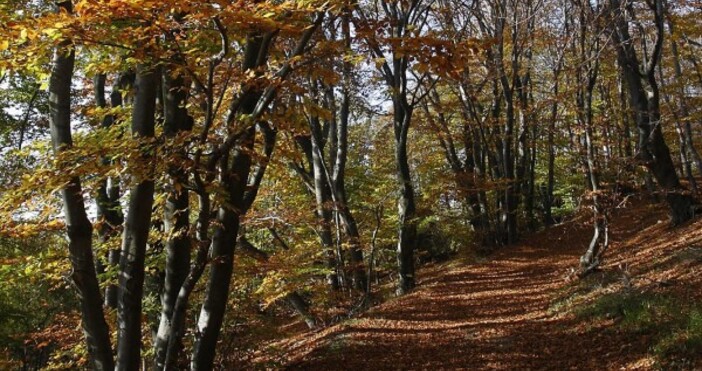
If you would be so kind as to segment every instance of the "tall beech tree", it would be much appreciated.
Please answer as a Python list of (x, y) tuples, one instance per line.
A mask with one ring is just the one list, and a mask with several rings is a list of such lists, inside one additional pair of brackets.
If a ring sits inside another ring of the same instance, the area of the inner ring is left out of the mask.
[[(171, 324), (179, 292), (187, 276), (190, 262), (192, 240), (189, 235), (190, 221), (190, 192), (185, 186), (188, 182), (188, 175), (182, 166), (174, 164), (169, 167), (169, 171), (171, 179), (169, 192), (164, 209), (164, 231), (167, 235), (165, 273), (163, 291), (161, 295), (161, 315), (154, 346), (156, 355), (155, 359), (156, 367), (160, 367), (164, 361), (166, 355), (169, 337), (172, 336), (171, 327), (183, 328), (185, 318), (180, 318), (178, 324)], [(162, 76), (163, 81), (162, 85), (164, 120), (164, 135), (175, 142), (179, 135), (183, 135), (192, 130), (193, 120), (186, 108), (189, 91), (189, 87), (186, 83), (187, 77), (178, 72), (176, 66), (170, 66), (164, 69)], [(178, 149), (174, 155), (176, 160), (184, 162), (187, 158), (187, 153), (182, 149)], [(172, 77), (174, 72), (179, 74)]]
[[(109, 329), (104, 317), (100, 290), (95, 268), (92, 239), (92, 225), (87, 216), (80, 178), (74, 174), (61, 190), (68, 240), (68, 247), (73, 271), (71, 278), (77, 289), (81, 305), (82, 322), (92, 366), (97, 370), (110, 370), (114, 368)], [(54, 151), (58, 153), (71, 148), (73, 144), (71, 121), (71, 89), (75, 63), (75, 46), (70, 39), (64, 39), (55, 47), (49, 84), (49, 114), (52, 144)], [(63, 1), (56, 4), (57, 11), (71, 14), (73, 9), (71, 1)]]
[(650, 172), (664, 191), (673, 223), (678, 224), (689, 220), (693, 214), (693, 198), (680, 183), (667, 145), (663, 136), (660, 108), (660, 90), (656, 75), (656, 68), (662, 56), (665, 32), (664, 8), (662, 0), (655, 0), (646, 4), (653, 16), (654, 37), (653, 48), (648, 55), (645, 50), (640, 58), (635, 47), (635, 42), (629, 31), (629, 22), (635, 10), (633, 4), (627, 1), (611, 0), (609, 3), (613, 37), (620, 67), (621, 67), (626, 84), (630, 105), (633, 109), (639, 134), (637, 159), (648, 168)]
[(596, 145), (593, 105), (595, 90), (600, 73), (600, 62), (596, 55), (600, 50), (602, 7), (599, 3), (581, 2), (576, 5), (577, 19), (574, 15), (570, 23), (578, 28), (578, 34), (572, 41), (573, 52), (578, 61), (576, 72), (576, 77), (578, 82), (576, 90), (576, 114), (578, 123), (583, 129), (582, 141), (583, 146), (586, 180), (589, 189), (593, 212), (593, 237), (584, 255), (579, 259), (584, 273), (588, 272), (598, 267), (609, 242), (608, 227), (608, 212), (604, 205), (607, 194), (602, 188), (600, 170), (595, 151)]
[[(375, 19), (366, 14), (367, 10), (362, 5), (356, 8), (359, 20), (357, 25), (366, 36), (367, 46), (375, 59), (379, 72), (382, 76), (392, 103), (393, 127), (395, 139), (395, 156), (399, 189), (398, 210), (399, 225), (397, 247), (397, 256), (399, 280), (397, 290), (399, 294), (404, 294), (412, 290), (416, 284), (414, 254), (417, 235), (416, 203), (415, 193), (408, 156), (408, 135), (415, 109), (429, 91), (421, 85), (428, 80), (429, 72), (417, 73), (412, 72), (415, 67), (411, 62), (410, 50), (421, 45), (419, 40), (413, 40), (414, 30), (421, 32), (426, 26), (429, 19), (430, 4), (421, 0), (407, 2), (387, 1), (382, 0), (373, 6), (383, 10)], [(379, 38), (373, 33), (379, 30), (386, 32)], [(382, 27), (385, 22), (389, 27)]]
[[(119, 292), (118, 299), (118, 322), (119, 332), (116, 369), (125, 370), (139, 368), (140, 363), (143, 285), (148, 234), (149, 234), (154, 196), (154, 180), (148, 177), (148, 167), (145, 174), (137, 174), (136, 184), (130, 190), (127, 216), (125, 222), (120, 260)], [(157, 87), (159, 80), (159, 73), (152, 65), (139, 65), (137, 70), (131, 128), (133, 134), (144, 143), (142, 149), (147, 162), (154, 158), (148, 140), (155, 135), (155, 118)]]

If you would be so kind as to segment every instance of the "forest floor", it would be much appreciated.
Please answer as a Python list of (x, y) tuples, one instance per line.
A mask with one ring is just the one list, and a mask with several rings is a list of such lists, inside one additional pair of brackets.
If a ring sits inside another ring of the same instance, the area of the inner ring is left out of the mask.
[(614, 212), (611, 225), (611, 246), (602, 270), (579, 280), (573, 272), (591, 237), (589, 218), (585, 215), (527, 237), (517, 246), (502, 249), (482, 261), (472, 262), (457, 260), (420, 269), (418, 288), (410, 294), (387, 301), (356, 317), (318, 331), (306, 332), (263, 345), (252, 367), (327, 370), (403, 369), (660, 369), (702, 369), (702, 219), (676, 228), (669, 226), (664, 205), (637, 199)]

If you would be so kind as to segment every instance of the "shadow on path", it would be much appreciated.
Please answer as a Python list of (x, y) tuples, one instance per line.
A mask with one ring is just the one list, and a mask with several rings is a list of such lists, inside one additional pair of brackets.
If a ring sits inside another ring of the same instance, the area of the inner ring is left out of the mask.
[[(487, 263), (448, 267), (422, 279), (417, 291), (379, 306), (358, 318), (280, 345), (288, 360), (287, 369), (343, 370), (416, 369), (508, 369), (512, 370), (541, 369), (565, 370), (570, 369), (614, 369), (627, 368), (645, 356), (646, 348), (641, 341), (616, 331), (600, 331), (595, 324), (583, 324), (571, 315), (556, 315), (550, 310), (561, 289), (567, 285), (566, 276), (569, 269), (575, 266), (590, 237), (589, 226), (573, 222), (544, 231), (524, 241), (521, 245), (499, 251)], [(612, 236), (632, 234), (630, 230), (615, 229)]]

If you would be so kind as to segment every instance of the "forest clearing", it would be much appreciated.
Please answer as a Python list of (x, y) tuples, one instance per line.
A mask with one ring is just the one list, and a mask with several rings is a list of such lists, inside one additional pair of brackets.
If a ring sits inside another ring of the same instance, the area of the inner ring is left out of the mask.
[(5, 0), (0, 1), (0, 369), (97, 371), (283, 369), (701, 369), (702, 344), (702, 289), (699, 276), (702, 202), (702, 8), (697, 0)]

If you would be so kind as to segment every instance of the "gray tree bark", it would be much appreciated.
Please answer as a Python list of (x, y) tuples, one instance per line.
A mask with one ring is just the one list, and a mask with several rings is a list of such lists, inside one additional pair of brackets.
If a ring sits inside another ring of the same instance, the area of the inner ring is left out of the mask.
[[(409, 163), (407, 147), (408, 135), (412, 120), (412, 113), (417, 104), (427, 95), (419, 93), (420, 86), (408, 87), (408, 75), (410, 71), (410, 60), (406, 52), (397, 50), (394, 46), (390, 46), (392, 56), (387, 62), (385, 55), (375, 40), (368, 40), (368, 44), (375, 58), (382, 59), (383, 63), (379, 64), (379, 71), (384, 79), (392, 101), (393, 111), (393, 124), (395, 144), (396, 176), (399, 190), (398, 201), (398, 217), (399, 221), (397, 251), (397, 258), (399, 278), (397, 292), (400, 295), (406, 294), (415, 287), (414, 251), (416, 243), (417, 225), (415, 195)], [(419, 22), (422, 17), (429, 8), (419, 0), (408, 3), (395, 3), (383, 2), (384, 15), (391, 25), (389, 32), (391, 37), (401, 39), (407, 37), (408, 28), (415, 22)], [(368, 20), (361, 8), (356, 8), (362, 22)]]
[[(112, 370), (114, 366), (109, 329), (105, 321), (100, 290), (95, 267), (92, 246), (92, 225), (87, 217), (80, 178), (73, 176), (61, 191), (64, 207), (63, 207), (67, 229), (69, 254), (72, 268), (71, 278), (78, 292), (83, 330), (86, 340), (88, 353), (92, 367), (96, 370)], [(71, 86), (75, 61), (75, 51), (70, 40), (64, 40), (57, 47), (54, 52), (48, 90), (49, 94), (49, 119), (53, 150), (57, 153), (72, 147), (71, 118)], [(72, 4), (69, 0), (56, 3), (58, 10), (72, 13)]]
[[(229, 129), (226, 140), (219, 145), (211, 155), (208, 164), (209, 170), (219, 174), (220, 181), (226, 193), (226, 203), (220, 206), (210, 250), (211, 269), (203, 304), (200, 312), (191, 363), (191, 370), (212, 370), (216, 351), (216, 345), (224, 318), (233, 267), (233, 254), (239, 227), (240, 218), (247, 210), (256, 194), (263, 174), (257, 176), (258, 169), (254, 174), (253, 184), (249, 184), (252, 163), (251, 156), (256, 132), (254, 123), (260, 124), (260, 117), (269, 106), (277, 90), (277, 86), (270, 86), (261, 91), (260, 87), (244, 85), (239, 96), (232, 101), (226, 120)], [(270, 45), (277, 32), (270, 32), (264, 35), (253, 33), (248, 37), (245, 50), (243, 70), (250, 70), (264, 65), (268, 59)], [(324, 13), (318, 12), (313, 25), (304, 31), (292, 53), (292, 57), (297, 57), (303, 53), (312, 36), (324, 18)], [(291, 61), (287, 61), (275, 75), (283, 80), (292, 70)], [(242, 122), (244, 129), (235, 128), (233, 124), (242, 114), (248, 118)]]
[[(578, 121), (584, 128), (584, 143), (586, 170), (586, 177), (591, 193), (593, 213), (593, 236), (586, 252), (580, 259), (582, 274), (586, 274), (599, 266), (603, 255), (608, 246), (608, 226), (607, 211), (604, 206), (601, 192), (594, 141), (593, 116), (593, 93), (599, 74), (599, 60), (597, 56), (599, 49), (599, 29), (594, 23), (597, 10), (590, 5), (581, 4), (579, 8), (579, 40), (578, 44), (579, 64), (577, 71), (579, 81), (577, 95)], [(594, 28), (593, 32), (588, 30)]]
[[(137, 184), (130, 189), (128, 212), (124, 228), (120, 262), (118, 313), (118, 325), (117, 370), (138, 370), (141, 362), (141, 324), (145, 255), (151, 220), (154, 192), (154, 181), (145, 176), (151, 172), (145, 169)], [(155, 128), (155, 115), (157, 88), (159, 81), (159, 73), (152, 67), (143, 65), (138, 68), (135, 86), (135, 98), (132, 111), (132, 133), (138, 139), (147, 139), (154, 136)], [(151, 148), (146, 143), (143, 147), (144, 165), (148, 167), (153, 155)]]
[(242, 206), (251, 164), (250, 151), (253, 147), (253, 127), (245, 135), (238, 149), (230, 161), (229, 155), (224, 155), (220, 161), (220, 180), (225, 188), (227, 193), (228, 204), (220, 207), (217, 213), (217, 218), (210, 251), (210, 272), (206, 287), (205, 298), (199, 316), (191, 366), (191, 370), (212, 370), (217, 340), (223, 323), (233, 268), (233, 260), (237, 237), (239, 229)]
[[(333, 166), (332, 185), (333, 193), (335, 191), (337, 207), (345, 227), (345, 231), (349, 239), (350, 249), (350, 258), (353, 287), (358, 290), (366, 290), (368, 278), (365, 274), (363, 253), (358, 226), (349, 206), (345, 185), (345, 174), (348, 151), (348, 130), (350, 114), (352, 74), (352, 65), (348, 60), (344, 59), (342, 67), (343, 80), (341, 105), (339, 115), (339, 121), (336, 129), (337, 149)], [(346, 50), (351, 53), (351, 40), (350, 25), (351, 9), (346, 9), (342, 19), (342, 32)]]
[[(686, 100), (684, 88), (685, 81), (683, 74), (677, 42), (675, 40), (671, 40), (671, 50), (673, 58), (675, 77), (677, 81), (681, 115), (687, 119), (690, 115), (690, 110)], [(687, 160), (693, 160), (699, 174), (702, 174), (702, 158), (693, 143), (692, 130), (689, 118), (681, 124), (682, 128), (682, 133), (684, 141), (684, 148), (692, 158)], [(671, 33), (675, 31), (675, 26), (670, 17), (666, 17), (667, 23)]]
[[(656, 42), (651, 56), (647, 58), (644, 70), (635, 51), (629, 30), (627, 10), (620, 0), (610, 0), (610, 15), (612, 19), (613, 34), (619, 62), (626, 82), (630, 105), (634, 110), (639, 134), (638, 153), (637, 158), (645, 165), (664, 191), (673, 224), (680, 224), (692, 218), (694, 200), (680, 183), (667, 145), (663, 136), (659, 104), (660, 96), (655, 74), (655, 68), (661, 57), (664, 34), (663, 13), (662, 0), (655, 0), (652, 5), (656, 27)], [(648, 82), (648, 91), (644, 85), (644, 81)]]
[[(249, 126), (246, 130), (235, 138), (235, 146), (232, 155), (228, 149), (221, 155), (216, 170), (219, 175), (219, 179), (226, 193), (227, 203), (219, 206), (210, 251), (210, 272), (206, 287), (205, 297), (200, 311), (191, 362), (191, 370), (212, 370), (216, 350), (216, 344), (224, 319), (233, 267), (234, 251), (239, 230), (240, 218), (246, 211), (245, 198), (252, 161), (251, 156), (256, 132), (254, 126)], [(244, 70), (249, 70), (264, 64), (267, 59), (270, 38), (255, 34), (248, 37), (244, 58)], [(249, 86), (244, 86), (239, 99), (235, 99), (230, 107), (227, 119), (228, 127), (242, 114), (249, 115), (253, 113), (262, 95), (260, 91)]]
[[(175, 165), (170, 168), (171, 181), (169, 195), (165, 206), (164, 225), (168, 239), (165, 246), (166, 256), (164, 287), (161, 298), (161, 316), (154, 345), (155, 357), (155, 369), (164, 369), (169, 339), (173, 334), (171, 330), (173, 326), (180, 328), (184, 326), (185, 317), (177, 319), (183, 323), (171, 324), (178, 295), (189, 272), (192, 240), (188, 232), (190, 224), (189, 219), (189, 193), (184, 186), (187, 182), (187, 175), (181, 167)], [(173, 138), (179, 134), (191, 130), (192, 120), (185, 107), (188, 94), (183, 76), (172, 77), (169, 71), (164, 71), (163, 82), (164, 133), (167, 138)], [(175, 155), (184, 160), (187, 156), (182, 150)], [(180, 348), (182, 344), (174, 344)]]
[(322, 243), (322, 247), (325, 252), (327, 263), (327, 267), (330, 271), (327, 275), (327, 280), (330, 287), (334, 290), (339, 289), (339, 266), (334, 251), (334, 242), (331, 227), (332, 222), (331, 201), (331, 189), (326, 177), (326, 169), (324, 164), (323, 147), (321, 140), (322, 133), (319, 118), (315, 116), (310, 119), (310, 129), (312, 133), (311, 148), (314, 192), (316, 204), (317, 228), (317, 232)]
[[(415, 195), (411, 177), (407, 151), (407, 141), (409, 128), (411, 123), (412, 109), (404, 97), (397, 93), (393, 100), (394, 116), (393, 122), (395, 137), (395, 155), (397, 170), (397, 178), (400, 189), (398, 204), (399, 230), (397, 248), (397, 256), (399, 279), (397, 292), (401, 295), (406, 294), (416, 286), (415, 275), (414, 252), (416, 244), (417, 229)], [(400, 61), (396, 61), (396, 66), (398, 73)]]
[[(107, 178), (100, 181), (96, 196), (97, 214), (100, 225), (98, 232), (101, 243), (106, 243), (118, 233), (120, 228), (124, 221), (119, 200), (120, 194), (118, 180), (114, 178)], [(94, 89), (96, 105), (101, 108), (107, 108), (107, 103), (105, 97), (105, 83), (106, 77), (103, 73), (94, 78)], [(113, 309), (117, 307), (117, 298), (118, 286), (114, 284), (108, 284), (105, 290), (104, 305)], [(117, 267), (119, 263), (119, 250), (115, 249), (109, 249), (107, 257), (107, 267)], [(102, 127), (106, 128), (111, 126), (114, 122), (114, 118), (110, 115), (106, 115), (102, 123)], [(112, 95), (116, 94), (120, 100), (111, 99), (112, 107), (121, 106), (121, 93), (113, 91)], [(109, 165), (110, 161), (107, 159), (103, 159), (104, 164)], [(98, 271), (102, 270), (98, 265)]]

